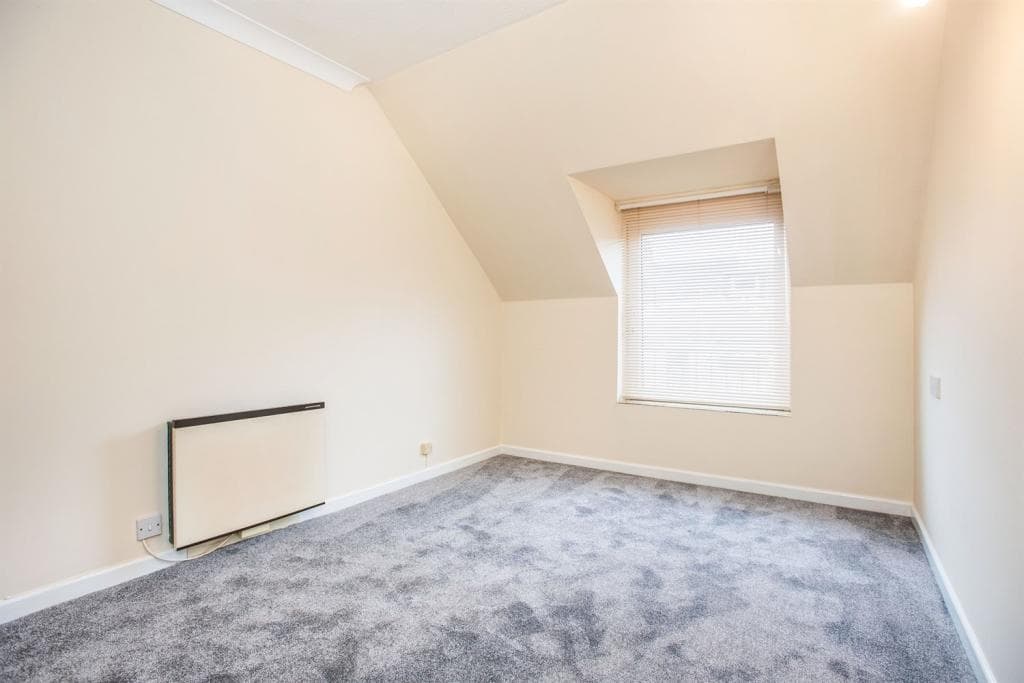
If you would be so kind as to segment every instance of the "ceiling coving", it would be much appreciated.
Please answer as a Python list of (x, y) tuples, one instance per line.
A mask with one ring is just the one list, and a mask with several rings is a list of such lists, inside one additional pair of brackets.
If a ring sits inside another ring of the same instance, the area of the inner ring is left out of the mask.
[(350, 89), (360, 83), (383, 78), (512, 23), (522, 20), (564, 0), (293, 0), (153, 0), (160, 4), (344, 89)]

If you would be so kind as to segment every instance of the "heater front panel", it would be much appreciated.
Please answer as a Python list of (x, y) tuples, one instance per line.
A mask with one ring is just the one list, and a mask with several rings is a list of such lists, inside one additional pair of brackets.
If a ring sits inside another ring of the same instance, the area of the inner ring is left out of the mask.
[(322, 403), (169, 422), (171, 531), (173, 546), (181, 548), (246, 528), (324, 503), (326, 498), (324, 412)]

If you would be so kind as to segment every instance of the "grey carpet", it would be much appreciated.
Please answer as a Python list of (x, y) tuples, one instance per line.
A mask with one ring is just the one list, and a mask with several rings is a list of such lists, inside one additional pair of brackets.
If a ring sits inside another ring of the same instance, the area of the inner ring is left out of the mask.
[(228, 547), (216, 553), (0, 626), (0, 680), (472, 680), (957, 681), (974, 680), (911, 522), (907, 519), (502, 456), (351, 509)]

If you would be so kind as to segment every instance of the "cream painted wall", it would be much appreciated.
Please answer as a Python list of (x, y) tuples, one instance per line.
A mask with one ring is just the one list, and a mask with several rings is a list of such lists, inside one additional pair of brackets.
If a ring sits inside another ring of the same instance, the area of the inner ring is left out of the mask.
[(790, 418), (617, 403), (617, 298), (570, 299), (504, 303), (502, 378), (502, 442), (506, 444), (679, 469), (907, 501), (912, 497), (913, 419), (913, 296), (910, 284), (795, 287), (792, 300), (792, 414)]
[(367, 89), (345, 93), (147, 1), (4, 2), (0, 7), (0, 364), (0, 597), (143, 555), (132, 531), (135, 517), (165, 509), (165, 419), (318, 400), (328, 403), (328, 495), (342, 494), (422, 468), (417, 441), (432, 438), (437, 462), (493, 446), (498, 442), (500, 302), (492, 286)]
[[(1000, 682), (1024, 681), (1024, 429), (1024, 143), (1024, 2), (954, 2), (948, 14), (933, 159), (917, 268), (918, 430), (916, 505), (992, 672)], [(942, 399), (930, 398), (928, 376), (942, 377)]]

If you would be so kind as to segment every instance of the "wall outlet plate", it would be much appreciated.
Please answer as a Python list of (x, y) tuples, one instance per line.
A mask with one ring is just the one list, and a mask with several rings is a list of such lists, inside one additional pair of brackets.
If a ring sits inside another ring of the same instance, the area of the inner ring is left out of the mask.
[(420, 450), (420, 455), (423, 457), (428, 457), (432, 452), (432, 442), (420, 442), (419, 448)]
[(138, 519), (135, 524), (136, 534), (136, 540), (140, 541), (152, 537), (162, 535), (162, 515), (158, 513), (147, 517)]
[(934, 376), (929, 376), (929, 391), (931, 396), (936, 399), (941, 399), (941, 378)]

